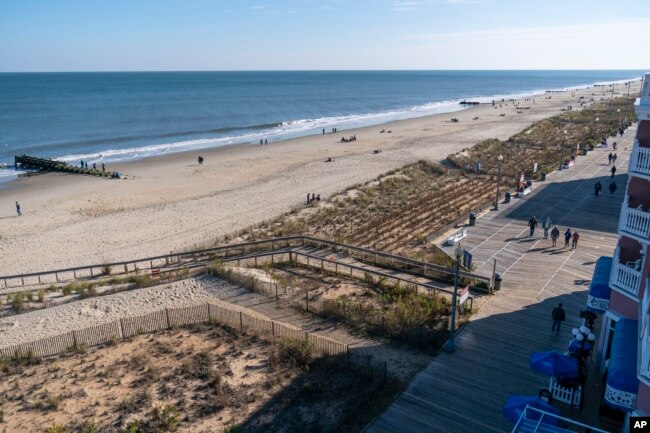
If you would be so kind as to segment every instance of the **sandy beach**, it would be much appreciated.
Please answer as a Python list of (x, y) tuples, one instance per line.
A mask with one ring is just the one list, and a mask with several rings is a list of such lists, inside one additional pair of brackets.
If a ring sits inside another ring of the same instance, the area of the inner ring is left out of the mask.
[[(81, 176), (47, 174), (23, 178), (0, 188), (0, 275), (6, 275), (156, 255), (199, 245), (210, 245), (217, 237), (276, 216), (304, 204), (308, 191), (325, 197), (354, 184), (367, 181), (382, 173), (419, 159), (442, 160), (448, 155), (488, 138), (505, 139), (536, 121), (559, 113), (569, 105), (578, 110), (580, 96), (598, 102), (611, 96), (611, 87), (598, 86), (580, 90), (542, 94), (529, 101), (519, 100), (519, 110), (509, 101), (501, 107), (485, 104), (462, 111), (395, 122), (388, 124), (270, 143), (266, 146), (242, 145), (172, 155), (113, 165), (106, 168), (126, 174), (126, 180), (112, 180)], [(614, 96), (624, 96), (628, 89), (623, 83), (615, 86)], [(23, 216), (15, 216), (15, 200), (21, 203)], [(339, 139), (356, 134), (357, 141), (342, 143)], [(639, 92), (639, 80), (631, 84), (631, 93)], [(196, 164), (199, 153), (206, 159), (203, 165)], [(373, 149), (382, 149), (381, 153), (373, 154)]]

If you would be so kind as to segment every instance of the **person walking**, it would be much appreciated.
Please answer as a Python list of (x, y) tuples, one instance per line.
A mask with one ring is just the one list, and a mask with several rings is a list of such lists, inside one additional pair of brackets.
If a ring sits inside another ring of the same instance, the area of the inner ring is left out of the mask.
[(564, 234), (565, 239), (565, 243), (564, 247), (566, 248), (569, 247), (570, 240), (572, 236), (572, 234), (569, 227), (567, 229)]
[(532, 237), (534, 233), (536, 227), (538, 223), (535, 217), (534, 216), (529, 220), (528, 225), (530, 229), (530, 233), (529, 237)]
[(557, 241), (560, 235), (560, 232), (556, 225), (551, 231), (552, 248), (557, 246)]
[(102, 167), (102, 172), (105, 172), (105, 165), (103, 161), (101, 165)]
[(610, 170), (611, 174), (611, 178), (614, 178), (615, 177), (616, 169), (617, 171), (615, 164)]
[(574, 231), (573, 233), (572, 240), (573, 238), (572, 245), (572, 250), (575, 250), (577, 247), (578, 242), (579, 238), (579, 235), (577, 231)]
[(563, 304), (559, 302), (558, 306), (553, 309), (551, 314), (553, 322), (552, 329), (552, 333), (558, 337), (560, 332), (560, 327), (563, 321), (565, 321), (565, 312), (563, 308)]
[(617, 188), (615, 181), (612, 181), (609, 186), (610, 194), (611, 195), (613, 195)]
[(614, 164), (615, 164), (617, 160), (617, 155), (615, 152), (612, 158), (613, 165)]
[(611, 165), (613, 157), (613, 155), (611, 151), (608, 156), (608, 165)]
[(602, 189), (602, 185), (601, 184), (598, 180), (594, 186), (595, 191), (595, 195), (597, 198), (599, 194)]
[(551, 229), (552, 223), (550, 217), (547, 216), (542, 225), (543, 230), (544, 234), (543, 238), (546, 239), (548, 239), (549, 231)]
[(22, 215), (21, 211), (21, 207), (19, 203), (19, 202), (15, 201), (17, 202), (15, 202), (17, 215), (20, 216)]

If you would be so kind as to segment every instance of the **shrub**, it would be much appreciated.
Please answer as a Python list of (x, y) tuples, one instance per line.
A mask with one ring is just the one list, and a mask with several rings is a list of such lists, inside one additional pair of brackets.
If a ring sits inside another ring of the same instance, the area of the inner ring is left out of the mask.
[(63, 425), (59, 424), (53, 423), (51, 427), (46, 428), (43, 433), (69, 433), (69, 431)]
[(29, 300), (29, 294), (25, 292), (18, 292), (13, 295), (11, 299), (12, 306), (18, 311), (21, 312), (26, 310), (27, 308), (27, 303)]
[(286, 338), (288, 339), (281, 339), (276, 346), (277, 358), (280, 363), (287, 364), (293, 368), (298, 368), (302, 370), (308, 370), (310, 364), (313, 359), (313, 344), (306, 339), (299, 340)]
[(245, 428), (241, 425), (230, 425), (232, 426), (225, 427), (220, 430), (220, 433), (246, 433), (246, 432)]

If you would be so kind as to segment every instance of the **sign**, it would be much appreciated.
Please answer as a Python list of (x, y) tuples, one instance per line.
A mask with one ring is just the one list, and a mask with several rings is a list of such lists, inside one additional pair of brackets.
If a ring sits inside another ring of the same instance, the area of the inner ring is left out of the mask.
[(463, 250), (463, 267), (466, 269), (471, 269), (472, 263), (472, 254), (466, 250)]
[(629, 416), (629, 432), (650, 432), (650, 417), (636, 416)]
[(462, 305), (468, 300), (469, 296), (469, 286), (464, 287), (466, 288), (461, 289), (458, 293), (459, 299), (458, 301), (459, 305)]

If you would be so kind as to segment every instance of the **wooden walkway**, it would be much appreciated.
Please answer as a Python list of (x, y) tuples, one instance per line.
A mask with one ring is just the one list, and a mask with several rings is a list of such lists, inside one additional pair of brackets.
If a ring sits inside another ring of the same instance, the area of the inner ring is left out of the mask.
[[(596, 259), (602, 255), (612, 255), (617, 238), (616, 231), (620, 209), (627, 181), (627, 165), (635, 130), (631, 128), (623, 137), (616, 140), (619, 144), (616, 181), (619, 188), (614, 196), (609, 195), (609, 168), (606, 157), (611, 149), (598, 149), (578, 159), (574, 168), (551, 174), (545, 182), (537, 183), (532, 194), (523, 199), (517, 199), (479, 217), (476, 227), (469, 227), (469, 236), (461, 244), (472, 253), (477, 273), (489, 273), (497, 259), (497, 271), (503, 274), (502, 289), (484, 303), (476, 317), (457, 337), (458, 351), (453, 354), (442, 353), (425, 369), (419, 373), (407, 389), (385, 412), (366, 428), (367, 433), (467, 432), (496, 433), (510, 432), (514, 426), (500, 413), (509, 393), (531, 395), (548, 386), (548, 378), (532, 371), (528, 365), (530, 352), (555, 349), (566, 350), (572, 328), (581, 324), (578, 313), (586, 307), (587, 291)], [(558, 242), (559, 248), (550, 248), (551, 240), (542, 239), (541, 221), (548, 215), (563, 233), (569, 227), (581, 234), (578, 250), (563, 249), (563, 236)], [(564, 304), (567, 319), (558, 338), (551, 335), (551, 310), (560, 302)], [(533, 237), (528, 237), (527, 221), (534, 215), (540, 223)], [(579, 418), (597, 427), (597, 414), (582, 413)], [(602, 181), (604, 194), (596, 198), (592, 189), (597, 178)], [(435, 242), (442, 244), (444, 236)]]

